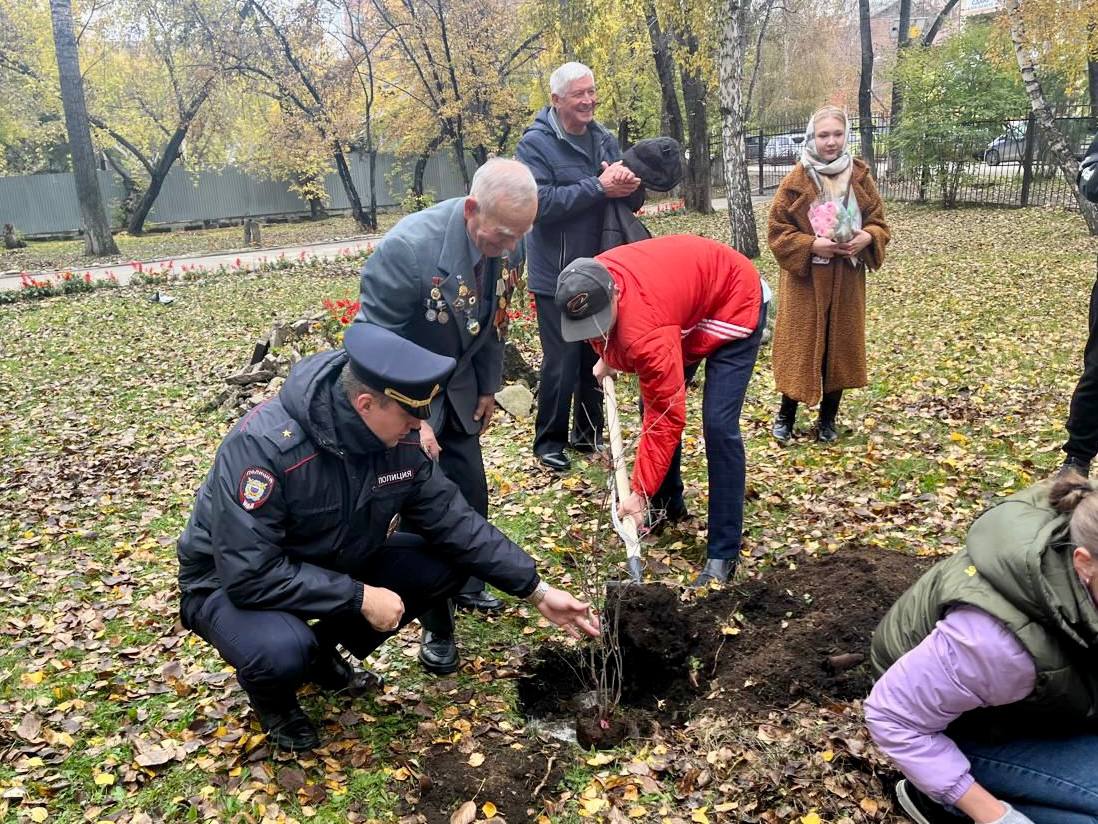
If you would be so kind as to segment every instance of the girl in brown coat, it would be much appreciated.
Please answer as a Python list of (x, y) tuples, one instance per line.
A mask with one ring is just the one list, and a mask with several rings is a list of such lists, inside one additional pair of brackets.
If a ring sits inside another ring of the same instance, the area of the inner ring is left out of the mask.
[(792, 437), (798, 403), (820, 404), (817, 439), (827, 443), (837, 439), (835, 420), (843, 390), (867, 385), (865, 343), (865, 268), (876, 270), (882, 265), (890, 233), (885, 221), (882, 201), (865, 163), (846, 152), (847, 119), (843, 110), (828, 106), (817, 111), (809, 121), (800, 164), (784, 178), (775, 195), (769, 215), (768, 243), (781, 268), (779, 299), (772, 354), (773, 371), (782, 402), (772, 433), (777, 440), (786, 444)]

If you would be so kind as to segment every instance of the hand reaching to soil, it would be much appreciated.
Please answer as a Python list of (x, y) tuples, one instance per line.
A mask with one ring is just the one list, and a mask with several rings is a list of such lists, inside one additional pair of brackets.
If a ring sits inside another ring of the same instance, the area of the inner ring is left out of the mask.
[(581, 638), (581, 632), (595, 638), (600, 636), (601, 628), (598, 616), (592, 612), (590, 604), (578, 600), (567, 592), (551, 587), (536, 607), (545, 618), (574, 638)]

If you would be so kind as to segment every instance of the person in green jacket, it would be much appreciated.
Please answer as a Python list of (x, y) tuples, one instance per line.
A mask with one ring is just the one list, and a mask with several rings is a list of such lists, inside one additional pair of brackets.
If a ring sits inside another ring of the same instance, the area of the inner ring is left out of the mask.
[(988, 510), (971, 526), (964, 550), (932, 567), (891, 607), (874, 634), (870, 659), (879, 678), (864, 706), (871, 736), (906, 776), (896, 787), (899, 804), (917, 824), (971, 820), (1004, 824), (1081, 824), (1098, 822), (1098, 501), (1097, 489), (1080, 475), (1073, 473), (1025, 489)]

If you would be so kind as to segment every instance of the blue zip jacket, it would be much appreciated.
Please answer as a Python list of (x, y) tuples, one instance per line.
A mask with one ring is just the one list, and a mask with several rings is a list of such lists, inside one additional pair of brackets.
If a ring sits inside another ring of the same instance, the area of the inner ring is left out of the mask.
[(622, 158), (618, 142), (610, 132), (594, 121), (587, 127), (594, 132), (597, 157), (593, 158), (568, 140), (552, 108), (546, 107), (538, 113), (532, 125), (526, 129), (516, 149), (516, 157), (531, 169), (538, 186), (538, 213), (527, 243), (528, 288), (534, 294), (552, 297), (555, 293), (558, 274), (567, 264), (579, 257), (592, 257), (600, 252), (603, 217), (607, 198), (592, 168), (600, 168), (603, 161), (612, 163)]

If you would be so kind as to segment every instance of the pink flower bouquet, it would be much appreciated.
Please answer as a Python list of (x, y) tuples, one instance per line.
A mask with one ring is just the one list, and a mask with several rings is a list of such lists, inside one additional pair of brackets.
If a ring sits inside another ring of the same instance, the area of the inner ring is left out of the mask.
[(809, 210), (809, 220), (815, 235), (841, 243), (845, 243), (852, 239), (856, 231), (856, 212), (854, 208), (849, 206), (844, 206), (838, 201), (830, 200), (813, 204)]

